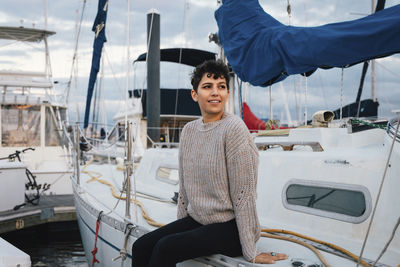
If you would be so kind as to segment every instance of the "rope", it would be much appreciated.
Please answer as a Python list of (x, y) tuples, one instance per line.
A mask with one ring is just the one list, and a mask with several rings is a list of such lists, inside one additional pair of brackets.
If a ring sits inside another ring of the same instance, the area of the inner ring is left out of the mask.
[(375, 215), (376, 210), (380, 197), (383, 186), (390, 161), (394, 145), (396, 140), (396, 136), (397, 136), (400, 124), (398, 121), (397, 125), (395, 134), (394, 134), (392, 143), (390, 149), (385, 168), (382, 179), (380, 184), (379, 189), (375, 203), (374, 207), (368, 227), (366, 235), (363, 243), (358, 262), (357, 263), (357, 267), (359, 266), (360, 260), (363, 254), (370, 231)]
[(325, 259), (319, 251), (314, 247), (304, 242), (293, 238), (282, 236), (275, 235), (267, 233), (261, 233), (261, 236), (271, 238), (284, 240), (292, 242), (297, 243), (306, 247), (313, 251), (317, 256), (323, 264), (323, 265), (327, 267), (331, 267), (331, 266)]
[[(115, 214), (123, 220), (125, 219), (124, 216), (121, 215), (116, 212), (115, 211), (117, 206), (118, 206), (120, 200), (119, 197), (113, 208), (111, 208), (106, 205), (100, 200), (95, 196), (87, 191), (85, 192), (88, 194), (96, 200), (101, 203), (109, 210), (105, 215), (107, 215), (113, 213)], [(86, 171), (86, 167), (94, 161), (92, 160), (91, 160), (85, 164), (81, 170), (81, 172), (86, 174), (93, 178), (94, 174), (97, 174), (96, 178), (97, 177), (101, 177), (102, 175), (102, 174), (97, 172), (91, 171)], [(121, 197), (122, 195), (122, 191), (120, 195)]]
[[(85, 168), (92, 162), (90, 161), (83, 167), (81, 172), (86, 174), (90, 176), (92, 178), (86, 182), (88, 183), (94, 181), (96, 181), (102, 184), (109, 186), (112, 194), (114, 197), (120, 200), (126, 200), (126, 197), (121, 194), (118, 194), (115, 189), (113, 185), (109, 182), (105, 180), (101, 179), (98, 178), (102, 176), (102, 174), (101, 173), (93, 171), (86, 171)], [(150, 217), (144, 207), (144, 206), (139, 200), (135, 199), (131, 199), (131, 202), (136, 204), (136, 205), (140, 207), (142, 213), (142, 217), (146, 220), (148, 224), (153, 226), (158, 227), (164, 226), (164, 224), (157, 222)]]
[(126, 226), (125, 230), (124, 245), (121, 249), (120, 251), (120, 255), (115, 258), (112, 259), (112, 261), (116, 261), (117, 259), (121, 258), (121, 267), (125, 266), (124, 265), (124, 261), (126, 260), (127, 256), (127, 250), (126, 248), (129, 236), (132, 229), (136, 228), (137, 227), (130, 223), (129, 222)]
[(95, 239), (94, 248), (91, 252), (92, 256), (93, 254), (92, 267), (94, 267), (95, 263), (100, 263), (100, 262), (96, 257), (96, 255), (98, 251), (97, 245), (98, 235), (100, 225), (101, 215), (103, 212), (104, 211), (100, 211), (100, 212), (97, 219), (96, 224), (96, 228)]
[[(313, 242), (321, 244), (327, 246), (344, 254), (352, 258), (354, 261), (358, 261), (358, 257), (354, 254), (347, 250), (343, 248), (328, 242), (319, 240), (314, 238), (310, 237), (294, 232), (286, 230), (280, 229), (261, 229), (261, 232), (268, 233), (278, 233), (296, 236)], [(362, 260), (361, 261), (362, 265), (369, 267), (370, 265), (366, 262)]]
[(383, 255), (386, 251), (390, 244), (393, 239), (397, 229), (400, 223), (400, 217), (399, 217), (397, 222), (388, 241), (384, 247), (381, 253), (380, 253), (378, 257), (372, 265), (373, 266), (375, 266), (379, 260)]
[(289, 135), (290, 131), (290, 129), (277, 129), (273, 130), (262, 130), (257, 132), (257, 136), (285, 136)]

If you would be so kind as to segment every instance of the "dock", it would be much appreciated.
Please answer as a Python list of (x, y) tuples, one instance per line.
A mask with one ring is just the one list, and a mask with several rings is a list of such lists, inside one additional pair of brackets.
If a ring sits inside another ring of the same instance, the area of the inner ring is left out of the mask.
[(0, 234), (35, 226), (48, 223), (57, 222), (76, 221), (77, 218), (72, 194), (68, 195), (42, 195), (38, 205), (33, 205), (29, 203), (17, 210), (12, 210), (0, 212)]

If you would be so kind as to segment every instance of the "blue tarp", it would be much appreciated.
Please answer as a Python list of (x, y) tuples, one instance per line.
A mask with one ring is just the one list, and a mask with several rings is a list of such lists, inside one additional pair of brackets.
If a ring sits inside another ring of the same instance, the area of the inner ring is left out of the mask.
[(101, 55), (104, 42), (106, 42), (105, 29), (107, 15), (108, 5), (108, 0), (99, 0), (98, 5), (98, 11), (92, 29), (95, 33), (95, 37), (93, 46), (92, 63), (89, 80), (87, 95), (85, 112), (84, 123), (84, 128), (87, 128), (89, 120), (89, 116), (92, 96), (98, 72), (99, 72)]
[(400, 5), (394, 6), (360, 19), (314, 27), (297, 27), (284, 25), (265, 12), (256, 0), (224, 0), (222, 6), (214, 13), (219, 29), (219, 38), (229, 62), (236, 74), (243, 80), (257, 86), (266, 86), (284, 80), (288, 75), (297, 74), (311, 74), (318, 68), (347, 67), (374, 58), (381, 57), (400, 52)]

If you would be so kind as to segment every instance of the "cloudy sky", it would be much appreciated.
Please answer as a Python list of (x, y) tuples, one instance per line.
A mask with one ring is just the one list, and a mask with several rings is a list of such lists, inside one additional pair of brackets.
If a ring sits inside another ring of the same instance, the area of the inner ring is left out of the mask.
[[(127, 64), (135, 59), (146, 50), (146, 14), (153, 8), (157, 9), (161, 15), (161, 48), (180, 47), (187, 47), (207, 50), (213, 52), (219, 51), (216, 45), (208, 42), (208, 35), (217, 31), (217, 26), (214, 17), (214, 12), (218, 6), (216, 0), (131, 0), (130, 5), (130, 37), (129, 62), (127, 58), (127, 0), (110, 0), (106, 30), (107, 42), (105, 46), (104, 67), (104, 107), (108, 122), (125, 100)], [(94, 35), (91, 29), (97, 9), (97, 0), (90, 0), (71, 0), (67, 1), (47, 1), (48, 29), (57, 33), (49, 38), (50, 54), (54, 80), (58, 82), (56, 86), (59, 92), (65, 94), (67, 90), (67, 83), (71, 75), (72, 60), (74, 51), (77, 25), (81, 24), (78, 47), (78, 62), (73, 81), (77, 81), (70, 89), (70, 109), (75, 112), (77, 105), (82, 119), (90, 68), (92, 47)], [(306, 80), (300, 76), (289, 77), (281, 84), (272, 85), (272, 106), (274, 117), (287, 122), (288, 117), (285, 106), (287, 106), (292, 120), (299, 118), (305, 109), (305, 84), (307, 84), (307, 93), (308, 119), (316, 110), (327, 109), (336, 110), (340, 104), (341, 69), (319, 70)], [(371, 0), (350, 1), (342, 0), (332, 1), (290, 0), (292, 11), (289, 24), (298, 26), (315, 26), (335, 22), (357, 19), (371, 12)], [(400, 56), (397, 55), (376, 61), (376, 95), (380, 104), (379, 111), (380, 116), (388, 117), (392, 116), (391, 110), (400, 108)], [(19, 26), (41, 28), (45, 28), (45, 0), (2, 0), (2, 7), (0, 11), (0, 26)], [(0, 69), (43, 70), (44, 58), (42, 45), (34, 44), (16, 44), (9, 41), (0, 41)], [(170, 63), (162, 63), (161, 68), (161, 87), (166, 88), (190, 88), (189, 75), (191, 68)], [(249, 86), (245, 97), (255, 114), (263, 119), (270, 116), (269, 97), (269, 89)], [(361, 65), (344, 70), (343, 81), (343, 103), (348, 104), (355, 101), (360, 78)], [(289, 23), (289, 17), (286, 11), (287, 0), (259, 0), (266, 11), (284, 24)], [(134, 66), (128, 85), (129, 89), (142, 87), (145, 82), (145, 63), (139, 63)], [(362, 99), (371, 98), (371, 74), (367, 74)], [(399, 1), (386, 0), (387, 7), (399, 4)], [(75, 116), (72, 112), (71, 120), (75, 120)], [(84, 9), (82, 23), (80, 18)]]

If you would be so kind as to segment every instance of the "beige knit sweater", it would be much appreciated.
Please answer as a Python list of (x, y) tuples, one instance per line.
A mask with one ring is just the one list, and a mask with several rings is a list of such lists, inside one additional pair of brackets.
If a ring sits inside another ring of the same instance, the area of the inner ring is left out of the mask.
[(219, 121), (205, 123), (200, 119), (188, 123), (184, 128), (180, 139), (179, 158), (179, 176), (180, 186), (178, 204), (178, 219), (185, 217), (189, 214), (192, 218), (203, 225), (228, 221), (235, 218), (237, 223), (243, 254), (248, 261), (256, 257), (256, 243), (260, 235), (260, 227), (256, 210), (256, 190), (258, 163), (258, 153), (248, 129), (239, 117), (225, 113)]

